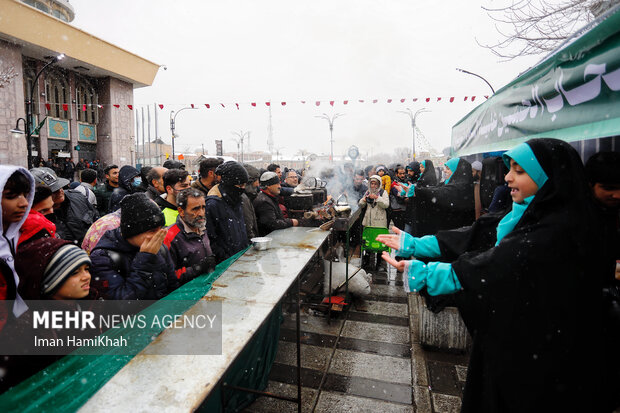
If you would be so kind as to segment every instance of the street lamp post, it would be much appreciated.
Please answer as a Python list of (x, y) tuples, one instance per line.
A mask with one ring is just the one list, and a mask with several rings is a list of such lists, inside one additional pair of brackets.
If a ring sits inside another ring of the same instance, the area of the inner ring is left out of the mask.
[(189, 109), (198, 109), (194, 107), (189, 106), (191, 107), (185, 107), (181, 109), (175, 113), (175, 111), (171, 111), (170, 114), (170, 127), (172, 138), (172, 159), (175, 160), (175, 126), (176, 116), (181, 112), (184, 110)]
[(244, 132), (241, 130), (238, 132), (230, 132), (234, 135), (238, 136), (240, 140), (235, 140), (240, 147), (241, 149), (240, 157), (240, 161), (243, 162), (244, 160), (244, 138), (247, 136), (249, 142), (250, 132), (251, 131)]
[(416, 151), (415, 152), (416, 124), (416, 120), (417, 116), (421, 113), (428, 112), (431, 112), (425, 108), (418, 109), (414, 114), (410, 108), (406, 108), (406, 110), (404, 111), (398, 111), (398, 112), (406, 114), (410, 117), (411, 121), (412, 131), (412, 161), (415, 161)]
[(475, 76), (483, 80), (491, 89), (493, 94), (495, 94), (495, 90), (494, 89), (488, 81), (483, 77), (477, 74), (463, 69), (457, 68), (456, 69), (457, 71), (471, 75)]
[(333, 124), (336, 118), (337, 118), (344, 115), (344, 114), (335, 113), (331, 118), (325, 113), (321, 114), (323, 115), (316, 116), (314, 117), (325, 119), (328, 121), (329, 125), (330, 132), (331, 154), (330, 159), (333, 164), (334, 159), (333, 154), (333, 142), (334, 144), (333, 135)]
[[(32, 85), (29, 98), (26, 102), (26, 118), (20, 118), (17, 120), (15, 129), (11, 130), (12, 136), (18, 136), (22, 134), (26, 134), (27, 148), (27, 163), (29, 171), (33, 167), (32, 162), (32, 123), (34, 91), (40, 76), (49, 65), (61, 60), (66, 56), (64, 54), (60, 54), (52, 59), (46, 64), (43, 67), (36, 75)], [(19, 128), (19, 121), (20, 119), (24, 121), (26, 132), (22, 132)]]

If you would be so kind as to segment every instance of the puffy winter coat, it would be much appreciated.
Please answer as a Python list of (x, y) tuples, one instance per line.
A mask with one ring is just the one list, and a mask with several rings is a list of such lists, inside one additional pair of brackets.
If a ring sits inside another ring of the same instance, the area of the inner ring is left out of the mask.
[(129, 165), (125, 165), (120, 169), (119, 174), (119, 187), (115, 189), (110, 198), (108, 212), (113, 212), (120, 208), (120, 202), (126, 195), (136, 192), (132, 184), (133, 178), (140, 175), (139, 171), (135, 168)]
[(211, 248), (219, 263), (247, 247), (248, 242), (241, 202), (238, 205), (232, 206), (223, 198), (215, 196), (206, 196), (206, 227), (210, 242)]
[(106, 232), (92, 252), (90, 256), (92, 262), (91, 273), (95, 286), (104, 299), (139, 299), (156, 300), (160, 299), (179, 286), (174, 271), (174, 265), (167, 248), (163, 245), (157, 255), (138, 251), (140, 249), (128, 243), (122, 236), (119, 228)]
[(259, 234), (262, 236), (266, 235), (275, 230), (287, 228), (294, 226), (292, 220), (284, 217), (282, 211), (276, 198), (273, 197), (261, 190), (254, 201), (253, 205), (254, 207), (258, 223)]
[(385, 227), (388, 225), (387, 218), (387, 213), (386, 211), (389, 206), (389, 199), (388, 192), (382, 189), (380, 189), (378, 198), (371, 204), (367, 203), (366, 198), (367, 193), (360, 199), (359, 204), (360, 207), (367, 207), (362, 221), (362, 226)]
[(98, 213), (95, 208), (82, 193), (73, 189), (64, 191), (65, 199), (59, 208), (54, 210), (54, 213), (49, 215), (49, 220), (53, 222), (56, 226), (58, 237), (65, 240), (76, 241), (81, 244), (88, 229), (98, 218)]

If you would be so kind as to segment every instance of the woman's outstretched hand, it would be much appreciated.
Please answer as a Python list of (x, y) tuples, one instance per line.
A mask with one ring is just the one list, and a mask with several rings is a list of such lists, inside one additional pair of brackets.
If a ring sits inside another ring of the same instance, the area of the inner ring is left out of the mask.
[(388, 263), (396, 268), (399, 272), (403, 272), (405, 268), (406, 264), (406, 261), (397, 261), (393, 258), (390, 255), (386, 250), (382, 254), (382, 258)]
[(376, 236), (376, 240), (382, 243), (391, 248), (398, 250), (400, 246), (400, 238), (401, 230), (393, 225), (392, 230), (395, 234), (383, 234)]

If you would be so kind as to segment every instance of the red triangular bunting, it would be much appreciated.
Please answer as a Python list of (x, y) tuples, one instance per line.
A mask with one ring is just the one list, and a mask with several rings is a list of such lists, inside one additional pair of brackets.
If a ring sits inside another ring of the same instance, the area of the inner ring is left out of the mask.
[(120, 108), (120, 105), (116, 104), (114, 104), (112, 105), (116, 108)]
[(131, 110), (133, 110), (133, 105), (127, 105), (127, 107)]
[(374, 99), (372, 100), (373, 104), (378, 102), (378, 100), (376, 99)]
[(387, 103), (391, 103), (392, 101), (392, 99), (387, 99)]
[(68, 104), (62, 104), (62, 107), (63, 111), (68, 111)]
[(194, 108), (194, 104), (190, 104), (191, 108), (193, 109)]
[(464, 98), (464, 101), (467, 101), (468, 97), (466, 95)]
[(334, 106), (335, 101), (329, 101), (330, 105), (333, 106)]
[(160, 104), (158, 105), (160, 109), (163, 109), (164, 107), (164, 105), (162, 104)]
[(237, 103), (235, 103), (236, 106), (239, 111), (239, 104)]
[(471, 99), (472, 102), (475, 100), (476, 96), (472, 96)]
[(454, 97), (450, 97), (450, 100), (448, 100), (452, 103), (454, 101)]
[(252, 101), (251, 106), (256, 107), (256, 103), (254, 101), (253, 103)]
[(360, 103), (364, 103), (364, 100), (359, 100)]
[(49, 103), (45, 103), (45, 106), (47, 110), (50, 110), (51, 109), (51, 105)]
[(305, 104), (307, 102), (305, 101), (301, 101), (302, 104)]
[(405, 99), (403, 98), (399, 100), (401, 101), (399, 102), (404, 103), (405, 101)]
[(97, 107), (99, 108), (103, 108), (103, 105), (98, 104)]
[(412, 99), (414, 103), (415, 102), (419, 99), (417, 98), (414, 98)]
[(485, 99), (488, 99), (490, 97), (488, 95), (484, 95)]
[(347, 105), (349, 101), (348, 100), (344, 100), (343, 103), (345, 105)]
[(210, 104), (205, 104), (206, 108), (209, 109), (210, 108)]
[(441, 101), (442, 98), (441, 97), (437, 97), (437, 102)]
[(286, 102), (281, 102), (281, 105), (284, 106), (286, 105)]
[(225, 108), (225, 105), (222, 103), (219, 104), (224, 108)]
[(430, 98), (427, 97), (425, 100), (426, 102), (430, 102)]
[(316, 106), (320, 106), (321, 101), (320, 103), (320, 101), (317, 101), (315, 102)]
[(82, 106), (82, 110), (84, 113), (87, 109), (86, 104), (83, 104)]
[(270, 106), (270, 102), (265, 102), (266, 106)]

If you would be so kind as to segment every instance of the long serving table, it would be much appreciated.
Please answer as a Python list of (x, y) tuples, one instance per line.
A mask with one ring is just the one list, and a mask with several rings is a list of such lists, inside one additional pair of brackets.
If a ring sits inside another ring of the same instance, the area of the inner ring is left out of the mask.
[[(284, 399), (297, 402), (301, 409), (299, 303), (299, 278), (327, 238), (329, 233), (316, 228), (295, 227), (272, 232), (269, 236), (273, 239), (271, 248), (263, 251), (249, 250), (229, 267), (214, 283), (212, 288), (202, 300), (218, 300), (222, 302), (222, 355), (155, 355), (147, 353), (157, 353), (157, 346), (165, 346), (167, 342), (182, 334), (182, 330), (174, 329), (165, 330), (158, 339), (153, 342), (127, 364), (82, 406), (80, 412), (137, 411), (177, 411), (182, 412), (196, 410), (218, 386), (227, 385), (221, 380), (233, 362), (250, 342), (254, 335), (293, 285), (297, 282), (297, 372), (298, 394), (296, 399), (279, 397)], [(191, 309), (184, 313), (194, 315)]]

